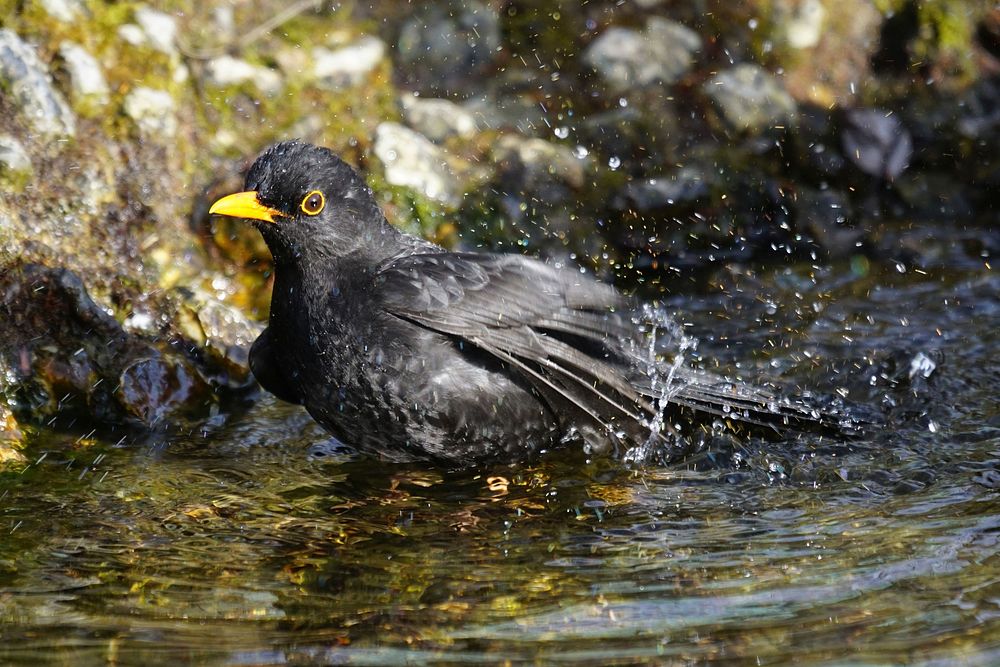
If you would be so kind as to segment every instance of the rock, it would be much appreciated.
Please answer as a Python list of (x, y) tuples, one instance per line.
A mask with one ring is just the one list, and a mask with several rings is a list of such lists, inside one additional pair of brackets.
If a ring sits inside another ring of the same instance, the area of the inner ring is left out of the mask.
[(12, 101), (32, 130), (47, 138), (72, 137), (75, 133), (75, 118), (66, 102), (54, 87), (46, 69), (33, 49), (9, 29), (0, 29), (0, 90)]
[(139, 419), (146, 425), (155, 425), (165, 416), (192, 404), (201, 403), (210, 396), (210, 389), (203, 379), (182, 361), (153, 356), (134, 361), (123, 370), (118, 381), (115, 397), (127, 413)]
[(170, 15), (148, 7), (142, 6), (135, 10), (134, 18), (142, 30), (149, 45), (156, 50), (171, 56), (178, 56), (176, 44), (177, 36), (179, 29), (177, 19)]
[(627, 208), (642, 213), (678, 206), (690, 205), (707, 197), (710, 191), (704, 172), (693, 167), (682, 167), (669, 174), (647, 178), (631, 180), (625, 187), (620, 208)]
[(824, 250), (829, 258), (842, 258), (860, 253), (865, 237), (864, 231), (853, 226), (850, 200), (845, 193), (834, 190), (817, 190), (799, 186), (795, 194), (793, 208), (795, 216), (795, 228), (810, 235), (818, 246)]
[(140, 86), (131, 90), (126, 97), (124, 103), (125, 113), (134, 120), (141, 133), (146, 136), (170, 138), (175, 136), (177, 131), (177, 119), (175, 113), (175, 105), (172, 97), (165, 91)]
[(0, 399), (0, 471), (11, 464), (23, 463), (26, 459), (20, 450), (23, 446), (23, 435), (18, 426), (17, 422), (9, 408)]
[(396, 45), (398, 70), (408, 84), (427, 94), (446, 94), (467, 95), (469, 83), (493, 63), (502, 41), (500, 19), (493, 7), (478, 0), (449, 0), (438, 3), (429, 3), (407, 20), (401, 30)]
[(335, 90), (360, 84), (371, 74), (385, 56), (386, 46), (382, 40), (372, 36), (366, 36), (349, 45), (335, 50), (317, 46), (313, 51), (313, 74), (323, 88)]
[(221, 88), (251, 83), (266, 95), (273, 96), (279, 93), (284, 85), (281, 75), (269, 68), (255, 66), (243, 60), (226, 55), (211, 59), (206, 65), (205, 73), (206, 77), (206, 84), (212, 87)]
[(577, 158), (570, 148), (537, 138), (528, 138), (518, 135), (505, 135), (497, 143), (493, 157), (498, 166), (499, 174), (504, 187), (523, 198), (528, 197), (551, 203), (564, 200), (571, 194), (569, 190), (582, 188), (586, 179), (586, 161)]
[(976, 140), (988, 140), (995, 141), (1000, 131), (1000, 76), (993, 76), (979, 82), (963, 95), (959, 103), (960, 113), (957, 125), (958, 131), (965, 137)]
[(588, 46), (584, 53), (584, 61), (593, 68), (614, 93), (624, 92), (635, 86), (644, 87), (655, 84), (673, 84), (691, 68), (694, 55), (701, 47), (701, 40), (697, 33), (678, 23), (659, 17), (651, 17), (643, 30), (618, 27), (608, 28)]
[(0, 135), (0, 180), (3, 184), (16, 190), (22, 189), (30, 179), (33, 174), (33, 168), (31, 159), (24, 147), (16, 137), (9, 135)]
[(704, 84), (704, 91), (715, 104), (722, 117), (731, 128), (739, 132), (758, 134), (774, 127), (786, 125), (796, 118), (796, 105), (794, 100), (784, 89), (776, 78), (764, 69), (756, 65), (744, 63), (718, 73)]
[(823, 35), (824, 22), (826, 17), (826, 11), (821, 0), (803, 0), (790, 3), (777, 3), (777, 21), (788, 45), (796, 49), (807, 49), (815, 47)]
[(476, 124), (473, 114), (459, 105), (445, 99), (424, 99), (414, 96), (404, 95), (402, 99), (403, 117), (408, 125), (433, 141), (439, 143), (451, 137), (470, 137), (476, 133)]
[(843, 149), (846, 157), (864, 173), (886, 181), (892, 181), (906, 169), (913, 152), (913, 143), (910, 134), (895, 115), (880, 109), (853, 109), (846, 114), (846, 125), (841, 136)]
[(141, 46), (147, 43), (147, 38), (145, 33), (141, 27), (135, 24), (130, 23), (119, 26), (117, 30), (118, 35), (121, 40), (133, 46)]
[(75, 102), (79, 105), (104, 106), (109, 100), (109, 89), (102, 70), (96, 59), (85, 49), (81, 46), (72, 42), (65, 41), (61, 43), (59, 52), (63, 60), (70, 79), (71, 91)]
[(81, 0), (41, 0), (38, 4), (46, 14), (57, 21), (64, 23), (71, 23), (80, 18), (83, 14), (83, 6)]
[(461, 195), (460, 185), (449, 164), (446, 153), (421, 134), (399, 124), (388, 122), (376, 127), (374, 152), (384, 166), (386, 179), (390, 184), (412, 188), (429, 198), (450, 205), (458, 205)]

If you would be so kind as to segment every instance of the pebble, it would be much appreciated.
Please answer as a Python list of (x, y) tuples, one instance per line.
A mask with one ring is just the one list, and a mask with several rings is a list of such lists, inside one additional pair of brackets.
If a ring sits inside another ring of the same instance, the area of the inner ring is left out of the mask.
[(148, 7), (143, 6), (136, 9), (134, 15), (135, 20), (142, 30), (149, 44), (156, 50), (172, 56), (178, 55), (176, 44), (179, 27), (176, 18), (168, 14)]
[(15, 136), (4, 134), (0, 136), (0, 179), (5, 185), (19, 189), (28, 181), (33, 173), (33, 166), (29, 155), (21, 142)]
[(83, 6), (80, 0), (40, 0), (38, 4), (48, 16), (62, 23), (71, 23), (79, 19), (83, 14)]
[(643, 30), (614, 26), (607, 29), (586, 48), (583, 57), (585, 62), (592, 67), (613, 92), (623, 92), (635, 86), (643, 87), (655, 84), (672, 84), (690, 70), (694, 60), (694, 55), (701, 47), (701, 39), (698, 34), (681, 24), (659, 17), (652, 17)]
[(322, 87), (335, 90), (360, 84), (371, 74), (383, 59), (387, 50), (384, 41), (372, 36), (365, 36), (351, 44), (334, 50), (323, 47), (316, 47), (313, 51), (313, 75)]
[(160, 137), (171, 138), (175, 136), (177, 131), (177, 121), (174, 100), (166, 91), (140, 86), (131, 90), (126, 97), (124, 103), (124, 110), (127, 115), (134, 120), (141, 133), (149, 137)]
[(224, 55), (210, 60), (206, 65), (206, 83), (210, 86), (218, 88), (241, 85), (247, 83), (252, 83), (262, 92), (270, 96), (278, 94), (283, 86), (283, 80), (279, 73), (269, 68), (256, 66), (248, 62), (228, 55)]
[(59, 52), (65, 63), (70, 79), (71, 90), (74, 100), (78, 103), (84, 103), (102, 106), (108, 102), (109, 96), (109, 88), (99, 63), (88, 51), (81, 46), (72, 42), (65, 41), (60, 44)]

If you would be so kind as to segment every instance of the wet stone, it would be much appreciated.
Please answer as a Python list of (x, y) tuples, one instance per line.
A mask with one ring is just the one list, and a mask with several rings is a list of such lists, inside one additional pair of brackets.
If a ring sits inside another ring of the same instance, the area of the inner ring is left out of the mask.
[(606, 30), (588, 46), (584, 54), (584, 61), (593, 68), (614, 93), (623, 92), (634, 86), (644, 87), (654, 84), (673, 84), (689, 71), (693, 63), (694, 55), (701, 47), (701, 40), (697, 33), (678, 23), (654, 16), (642, 30), (614, 26)]
[(75, 135), (75, 118), (61, 94), (54, 88), (46, 67), (38, 57), (33, 48), (23, 41), (12, 30), (2, 29), (0, 33), (0, 90), (11, 99), (33, 131), (50, 138)]
[(0, 470), (11, 464), (22, 463), (26, 460), (20, 450), (23, 446), (23, 435), (14, 416), (7, 405), (0, 398)]
[(140, 86), (133, 89), (126, 97), (124, 103), (125, 112), (136, 124), (142, 134), (151, 137), (173, 137), (177, 131), (177, 120), (175, 114), (175, 105), (172, 97), (166, 91), (158, 90)]
[(187, 407), (209, 398), (210, 394), (209, 388), (196, 372), (181, 361), (154, 356), (134, 361), (123, 370), (119, 380), (116, 398), (126, 411), (148, 425), (154, 425), (164, 417), (183, 407)]
[(766, 70), (756, 65), (744, 63), (719, 73), (704, 84), (704, 91), (715, 104), (724, 120), (735, 131), (759, 134), (769, 129), (786, 125), (796, 118), (796, 102), (775, 77)]
[(891, 181), (900, 175), (907, 167), (913, 151), (913, 142), (909, 132), (902, 124), (896, 116), (887, 111), (875, 109), (855, 109), (847, 112), (845, 128), (841, 136), (845, 156), (864, 173), (884, 180)]
[(60, 45), (59, 53), (63, 60), (70, 79), (71, 91), (73, 99), (77, 104), (103, 106), (109, 101), (109, 88), (100, 65), (94, 57), (80, 45), (67, 41)]
[(397, 68), (408, 83), (425, 93), (467, 95), (467, 84), (492, 63), (502, 42), (500, 20), (495, 10), (487, 4), (476, 0), (450, 0), (445, 2), (430, 4), (419, 11), (403, 25), (396, 45)]
[(381, 123), (376, 130), (374, 152), (385, 167), (385, 178), (390, 184), (412, 188), (431, 199), (452, 205), (458, 204), (461, 194), (460, 184), (448, 164), (447, 155), (431, 141), (417, 132), (396, 123)]
[(15, 189), (22, 189), (27, 183), (33, 174), (33, 167), (30, 157), (22, 144), (16, 137), (9, 135), (0, 135), (0, 183)]
[(619, 204), (619, 208), (628, 208), (641, 213), (678, 206), (689, 205), (707, 197), (710, 191), (705, 175), (701, 170), (691, 167), (683, 167), (669, 174), (633, 180), (625, 185)]
[(585, 182), (587, 162), (576, 157), (569, 147), (536, 138), (527, 138), (517, 135), (506, 135), (497, 142), (494, 157), (505, 189), (550, 202), (561, 200), (569, 196), (572, 189), (582, 188)]
[(229, 56), (220, 56), (209, 61), (206, 65), (205, 73), (207, 85), (211, 87), (222, 88), (250, 83), (263, 93), (274, 96), (279, 93), (283, 86), (282, 78), (276, 71), (263, 67), (259, 67), (240, 59)]
[(382, 40), (372, 36), (366, 36), (349, 45), (333, 50), (317, 46), (313, 51), (313, 76), (322, 87), (333, 90), (354, 86), (363, 83), (385, 57), (386, 45)]
[(458, 104), (444, 99), (424, 99), (413, 96), (404, 96), (402, 100), (403, 116), (408, 125), (431, 140), (440, 143), (451, 137), (468, 138), (476, 133), (476, 124), (473, 114)]

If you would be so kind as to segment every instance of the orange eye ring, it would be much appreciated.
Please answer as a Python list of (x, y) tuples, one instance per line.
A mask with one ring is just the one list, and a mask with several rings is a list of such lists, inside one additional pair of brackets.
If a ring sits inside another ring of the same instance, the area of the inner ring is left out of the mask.
[(325, 198), (321, 191), (313, 190), (305, 196), (300, 205), (301, 210), (308, 215), (313, 216), (317, 215), (325, 208)]

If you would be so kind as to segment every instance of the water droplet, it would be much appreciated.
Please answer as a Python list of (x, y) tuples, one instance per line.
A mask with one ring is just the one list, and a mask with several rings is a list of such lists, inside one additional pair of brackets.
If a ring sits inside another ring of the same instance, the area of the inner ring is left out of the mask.
[(621, 165), (621, 159), (616, 156), (609, 157), (608, 164), (609, 168), (613, 170), (617, 170)]

